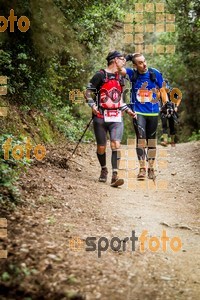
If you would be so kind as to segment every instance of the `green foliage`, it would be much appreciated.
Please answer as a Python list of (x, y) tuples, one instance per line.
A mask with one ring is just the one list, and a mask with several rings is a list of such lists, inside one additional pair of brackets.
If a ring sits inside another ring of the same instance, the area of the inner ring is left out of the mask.
[(198, 132), (200, 125), (200, 117), (199, 119), (200, 112), (199, 101), (200, 97), (199, 84), (199, 76), (198, 71), (200, 67), (199, 42), (200, 41), (199, 18), (200, 14), (199, 9), (199, 1), (195, 0), (187, 1), (183, 0), (179, 1), (177, 0), (173, 1), (169, 0), (166, 4), (166, 8), (170, 13), (175, 15), (176, 33), (164, 33), (159, 36), (157, 42), (159, 44), (173, 44), (176, 48), (175, 54), (171, 55), (154, 55), (153, 57), (149, 56), (148, 61), (149, 65), (158, 68), (163, 74), (164, 78), (168, 79), (172, 87), (176, 87), (180, 89), (182, 93), (182, 102), (179, 110), (180, 120), (180, 125), (178, 131), (180, 141), (187, 141), (193, 131)]
[(105, 32), (110, 31), (112, 27), (114, 22), (118, 20), (123, 20), (124, 13), (122, 9), (116, 4), (116, 0), (108, 4), (102, 3), (95, 1), (95, 3), (89, 7), (85, 12), (83, 16), (77, 19), (74, 25), (74, 29), (77, 29), (79, 33), (78, 40), (82, 43), (86, 45), (86, 47), (92, 50), (93, 45), (101, 44), (101, 43), (105, 42)]
[(6, 281), (10, 280), (10, 276), (8, 272), (4, 272), (1, 276), (2, 281)]
[(198, 132), (193, 131), (192, 134), (192, 136), (187, 140), (192, 141), (199, 141), (200, 139), (200, 130), (198, 130)]
[[(77, 118), (72, 115), (72, 107), (67, 106), (60, 109), (61, 110), (56, 109), (50, 113), (47, 113), (48, 118), (53, 122), (59, 131), (63, 133), (66, 138), (71, 141), (77, 141), (81, 136), (83, 132), (86, 127), (87, 123), (84, 122), (81, 118), (77, 120)], [(88, 130), (85, 135), (83, 139), (84, 142), (92, 141), (94, 138), (92, 132)]]
[(23, 278), (31, 275), (32, 274), (38, 274), (38, 270), (34, 269), (35, 268), (30, 268), (24, 263), (23, 263), (19, 266), (15, 264), (10, 264), (7, 266), (7, 270), (0, 275), (1, 280), (4, 281), (10, 281), (15, 279), (22, 280), (23, 280)]
[[(30, 165), (30, 161), (25, 158), (27, 157), (25, 157), (20, 160), (15, 160), (12, 156), (12, 148), (16, 145), (24, 145), (21, 140), (16, 139), (15, 137), (9, 134), (5, 134), (0, 137), (0, 188), (1, 186), (0, 200), (1, 204), (3, 203), (10, 198), (13, 201), (17, 201), (19, 198), (19, 192), (15, 185), (19, 175), (22, 170), (26, 170), (26, 167)], [(10, 137), (11, 141), (11, 149), (8, 151), (9, 155), (8, 159), (6, 159), (4, 151), (3, 146), (5, 143)]]
[[(4, 73), (5, 71), (9, 71), (11, 72), (13, 71), (12, 60), (11, 55), (11, 51), (4, 51), (2, 48), (0, 51), (0, 58), (1, 56), (0, 64), (1, 72)], [(1, 48), (3, 44), (1, 42)]]
[(185, 73), (179, 73), (179, 79), (182, 85), (185, 98), (184, 99), (184, 109), (186, 110), (184, 126), (190, 127), (190, 132), (200, 129), (200, 124), (199, 113), (200, 115), (199, 102), (200, 95), (199, 86), (199, 77), (198, 72), (195, 71), (200, 69), (199, 43), (200, 39), (199, 20), (200, 15), (199, 6), (199, 1), (195, 0), (187, 1), (187, 2), (183, 0), (179, 1), (169, 1), (169, 9), (175, 13), (176, 17), (177, 31), (178, 35), (177, 46), (177, 50), (180, 56), (179, 64), (184, 65), (185, 69)]

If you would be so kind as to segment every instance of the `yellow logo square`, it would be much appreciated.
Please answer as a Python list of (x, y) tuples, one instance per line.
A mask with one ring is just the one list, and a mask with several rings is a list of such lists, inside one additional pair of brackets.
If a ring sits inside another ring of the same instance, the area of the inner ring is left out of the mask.
[(132, 44), (133, 42), (133, 35), (131, 34), (125, 34), (124, 37), (124, 43), (127, 44)]
[(153, 45), (149, 44), (151, 45), (145, 45), (145, 53), (152, 54), (153, 54), (154, 50)]
[(125, 21), (124, 22), (128, 23), (132, 23), (133, 21), (133, 13), (127, 13), (125, 16)]
[(135, 6), (135, 11), (138, 12), (143, 12), (143, 3), (136, 3)]
[(124, 24), (124, 32), (127, 33), (133, 33), (133, 24)]
[(164, 12), (164, 3), (156, 3), (156, 12)]
[(145, 32), (154, 32), (154, 24), (146, 24), (145, 28)]

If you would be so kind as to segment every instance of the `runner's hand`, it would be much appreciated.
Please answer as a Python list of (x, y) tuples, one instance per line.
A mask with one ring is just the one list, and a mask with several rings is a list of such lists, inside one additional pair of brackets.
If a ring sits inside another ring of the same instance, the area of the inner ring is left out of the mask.
[(130, 116), (137, 119), (137, 116), (135, 112), (130, 109), (126, 112), (130, 115)]
[(96, 105), (93, 105), (92, 108), (92, 113), (95, 115), (100, 114), (100, 113)]
[(125, 66), (126, 62), (126, 61), (125, 57), (124, 59), (120, 59), (116, 60), (115, 61), (118, 71), (122, 71), (120, 70)]

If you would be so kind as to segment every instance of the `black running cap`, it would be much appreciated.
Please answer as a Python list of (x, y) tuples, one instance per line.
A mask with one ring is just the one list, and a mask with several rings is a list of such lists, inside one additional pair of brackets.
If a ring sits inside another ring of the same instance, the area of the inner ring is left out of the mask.
[(125, 56), (121, 53), (117, 51), (114, 51), (110, 52), (106, 58), (106, 59), (108, 62), (117, 57), (123, 57)]

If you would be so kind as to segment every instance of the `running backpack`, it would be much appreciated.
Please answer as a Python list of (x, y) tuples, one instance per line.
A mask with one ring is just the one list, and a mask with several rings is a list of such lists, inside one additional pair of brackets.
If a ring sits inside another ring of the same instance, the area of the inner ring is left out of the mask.
[[(151, 81), (156, 83), (157, 81), (156, 75), (152, 68), (148, 68), (148, 70), (150, 74), (150, 79)], [(133, 75), (130, 81), (134, 83), (135, 84), (139, 76), (139, 75), (138, 71), (134, 70), (133, 73)]]
[(100, 108), (107, 109), (116, 109), (120, 108), (121, 103), (120, 102), (123, 90), (123, 79), (117, 72), (114, 76), (109, 77), (107, 72), (103, 69), (99, 71), (104, 74), (103, 84), (101, 86), (99, 90), (99, 95), (98, 99), (99, 103), (98, 102)]

